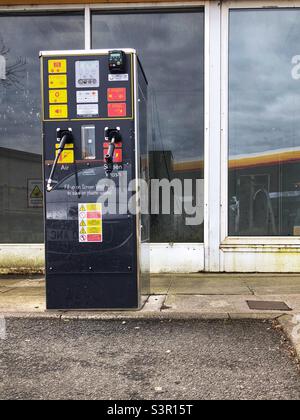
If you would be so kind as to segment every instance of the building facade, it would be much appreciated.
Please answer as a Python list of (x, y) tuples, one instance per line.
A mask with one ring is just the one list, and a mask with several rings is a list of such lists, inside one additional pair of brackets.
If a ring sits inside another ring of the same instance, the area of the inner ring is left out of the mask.
[(0, 271), (42, 270), (44, 262), (42, 190), (39, 51), (102, 48), (136, 48), (149, 81), (150, 176), (154, 179), (173, 181), (190, 181), (191, 189), (188, 195), (173, 193), (170, 214), (152, 214), (151, 219), (151, 272), (299, 272), (300, 266), (300, 1), (155, 1), (151, 3), (107, 0), (90, 1), (88, 5), (81, 1), (32, 1), (27, 5), (21, 0), (0, 0)]

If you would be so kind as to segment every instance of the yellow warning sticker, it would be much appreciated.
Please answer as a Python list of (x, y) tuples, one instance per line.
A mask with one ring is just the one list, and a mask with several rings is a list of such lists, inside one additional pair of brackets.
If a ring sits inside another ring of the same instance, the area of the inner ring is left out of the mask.
[(102, 216), (103, 218), (102, 209), (102, 203), (86, 203), (82, 204), (78, 204), (78, 214), (79, 236), (79, 243), (99, 243), (103, 242), (103, 223)]
[(93, 204), (88, 204), (86, 205), (87, 209), (87, 211), (101, 211), (101, 203), (91, 203)]
[(49, 110), (49, 115), (51, 119), (64, 119), (68, 118), (68, 106), (66, 105), (50, 105)]
[(30, 198), (36, 199), (39, 198), (37, 199), (41, 199), (43, 198), (43, 194), (40, 188), (36, 185), (30, 195)]
[(90, 219), (88, 220), (87, 221), (87, 225), (88, 227), (97, 226), (101, 226), (102, 222), (102, 220), (100, 219)]
[(90, 234), (101, 234), (102, 232), (102, 228), (100, 227), (88, 227), (87, 229), (87, 233)]
[(49, 75), (49, 88), (52, 89), (67, 88), (67, 75)]
[(48, 63), (48, 72), (53, 74), (58, 73), (67, 73), (67, 60), (63, 59), (64, 60), (49, 60)]
[[(60, 156), (58, 163), (61, 164), (73, 164), (74, 162), (74, 150), (63, 150)], [(56, 156), (58, 153), (58, 151), (56, 151)]]
[(60, 90), (50, 90), (49, 93), (49, 103), (53, 104), (58, 103), (63, 104), (68, 102), (68, 97), (67, 90), (62, 89)]

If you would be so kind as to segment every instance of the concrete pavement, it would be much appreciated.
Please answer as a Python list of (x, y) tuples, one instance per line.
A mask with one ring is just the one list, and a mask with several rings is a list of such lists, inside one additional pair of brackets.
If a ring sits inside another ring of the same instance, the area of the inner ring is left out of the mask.
[[(194, 314), (209, 317), (276, 317), (286, 313), (282, 311), (251, 311), (246, 302), (250, 300), (275, 301), (284, 301), (292, 310), (289, 315), (300, 313), (300, 275), (268, 275), (196, 274), (194, 275), (168, 275), (152, 276), (151, 283), (151, 297), (145, 297), (145, 304), (142, 310), (134, 313), (136, 317), (141, 316), (146, 313), (176, 314)], [(43, 276), (0, 276), (0, 313), (6, 313), (45, 314), (45, 284)], [(118, 312), (124, 316), (129, 312)], [(55, 315), (62, 315), (60, 311)], [(100, 315), (104, 312), (96, 312)]]

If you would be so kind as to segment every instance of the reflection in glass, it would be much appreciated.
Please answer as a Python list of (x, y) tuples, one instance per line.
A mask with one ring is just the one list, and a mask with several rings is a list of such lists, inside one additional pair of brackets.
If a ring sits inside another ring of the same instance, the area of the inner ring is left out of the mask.
[(230, 15), (229, 67), (229, 235), (234, 236), (277, 236), (300, 235), (300, 120), (299, 116), (300, 102), (300, 9), (273, 10), (231, 10)]
[(39, 54), (41, 50), (73, 49), (84, 48), (84, 20), (82, 15), (62, 13), (42, 15), (36, 14), (16, 15), (6, 14), (0, 15), (0, 207), (0, 243), (43, 243), (43, 221), (42, 198), (40, 193), (42, 176), (42, 150), (40, 112), (41, 105), (40, 94), (40, 73)]
[[(204, 12), (200, 9), (194, 12), (163, 13), (165, 12), (120, 14), (92, 14), (93, 48), (117, 48), (128, 47), (137, 49), (140, 58), (149, 82), (149, 96), (148, 103), (150, 150), (150, 177), (157, 179), (191, 179), (195, 182), (193, 194), (185, 198), (195, 205), (196, 193), (196, 179), (203, 179), (204, 119)], [(170, 215), (151, 215), (151, 242), (203, 242), (203, 220), (201, 226), (186, 226), (186, 214), (177, 215), (175, 207), (182, 205), (182, 196), (172, 196), (174, 204)], [(203, 206), (203, 195), (201, 191), (201, 196), (196, 198)]]

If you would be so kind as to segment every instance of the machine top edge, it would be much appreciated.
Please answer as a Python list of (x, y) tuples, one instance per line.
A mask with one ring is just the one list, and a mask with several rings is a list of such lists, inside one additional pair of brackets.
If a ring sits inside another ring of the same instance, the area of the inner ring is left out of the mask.
[(124, 53), (133, 54), (137, 54), (137, 50), (130, 48), (116, 48), (112, 49), (100, 49), (78, 50), (68, 50), (46, 51), (41, 51), (39, 54), (40, 57), (62, 56), (67, 56), (86, 55), (104, 55), (108, 54), (109, 51), (116, 50), (120, 50), (126, 52)]

